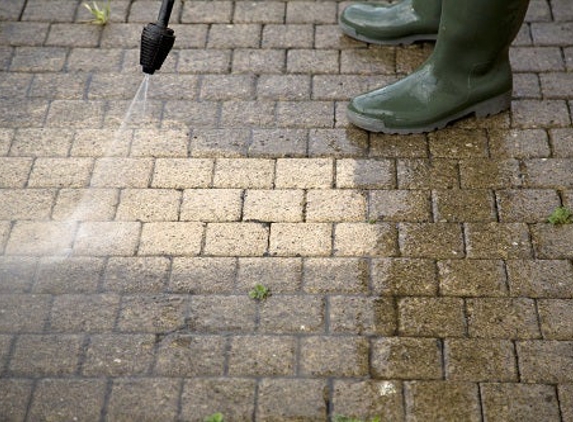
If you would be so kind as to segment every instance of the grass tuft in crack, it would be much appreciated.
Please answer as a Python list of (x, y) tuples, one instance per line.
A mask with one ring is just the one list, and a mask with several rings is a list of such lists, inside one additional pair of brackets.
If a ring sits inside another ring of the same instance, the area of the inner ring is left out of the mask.
[(548, 218), (548, 222), (554, 225), (558, 225), (571, 224), (573, 223), (573, 211), (565, 207), (557, 207), (553, 212)]
[(224, 418), (223, 414), (218, 412), (219, 413), (215, 413), (209, 416), (204, 419), (204, 422), (224, 422)]
[(249, 297), (252, 299), (261, 301), (269, 297), (270, 295), (270, 289), (260, 284), (256, 284), (253, 289), (249, 292)]
[(107, 24), (110, 18), (111, 11), (110, 4), (110, 0), (107, 0), (105, 4), (101, 8), (95, 1), (90, 5), (84, 2), (84, 5), (89, 11), (92, 15), (93, 19), (88, 22), (94, 24), (103, 26)]

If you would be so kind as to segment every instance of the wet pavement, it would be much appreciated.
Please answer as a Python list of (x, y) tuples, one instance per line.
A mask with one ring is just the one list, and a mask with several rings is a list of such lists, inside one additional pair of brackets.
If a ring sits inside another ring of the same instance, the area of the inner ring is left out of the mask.
[[(344, 108), (351, 96), (392, 81), (412, 71), (432, 51), (431, 43), (398, 48), (367, 45), (342, 36), (336, 25), (337, 15), (350, 1), (177, 1), (171, 23), (178, 39), (162, 70), (150, 78), (145, 117), (119, 128), (143, 78), (138, 64), (139, 38), (143, 24), (156, 18), (160, 2), (112, 0), (112, 22), (104, 28), (83, 23), (90, 16), (80, 2), (69, 0), (1, 0), (0, 20), (0, 419), (8, 421), (200, 421), (218, 411), (229, 421), (326, 421), (341, 416), (389, 421), (573, 421), (573, 225), (553, 226), (546, 219), (559, 206), (573, 207), (573, 3), (569, 0), (532, 0), (526, 21), (511, 50), (516, 84), (511, 112), (485, 119), (466, 118), (445, 130), (426, 135), (398, 136), (369, 134), (347, 124)], [(271, 296), (261, 302), (248, 297), (257, 282), (270, 290)]]

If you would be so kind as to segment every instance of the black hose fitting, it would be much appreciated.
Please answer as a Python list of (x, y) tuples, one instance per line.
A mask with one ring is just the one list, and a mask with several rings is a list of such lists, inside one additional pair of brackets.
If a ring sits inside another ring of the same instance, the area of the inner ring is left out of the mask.
[(158, 19), (156, 23), (150, 23), (144, 27), (141, 35), (140, 58), (140, 62), (144, 73), (151, 74), (160, 69), (174, 44), (175, 38), (174, 31), (167, 27), (173, 6), (174, 0), (163, 0)]

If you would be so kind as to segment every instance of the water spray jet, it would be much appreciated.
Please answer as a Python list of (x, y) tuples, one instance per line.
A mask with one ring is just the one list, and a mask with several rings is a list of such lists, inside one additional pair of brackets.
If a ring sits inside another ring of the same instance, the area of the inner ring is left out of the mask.
[(144, 28), (141, 35), (140, 58), (140, 62), (143, 72), (150, 75), (159, 70), (174, 44), (175, 38), (174, 31), (166, 26), (168, 25), (173, 6), (175, 0), (163, 0), (161, 6), (158, 17), (157, 22), (147, 24)]

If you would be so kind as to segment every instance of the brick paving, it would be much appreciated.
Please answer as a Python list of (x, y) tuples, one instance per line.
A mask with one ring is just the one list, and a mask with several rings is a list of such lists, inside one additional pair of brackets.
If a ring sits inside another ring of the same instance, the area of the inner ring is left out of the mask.
[[(137, 61), (142, 24), (155, 19), (160, 0), (112, 0), (112, 22), (103, 28), (83, 23), (89, 14), (77, 0), (3, 0), (0, 6), (0, 419), (8, 421), (197, 421), (221, 411), (227, 421), (328, 421), (339, 415), (395, 421), (573, 421), (573, 225), (554, 227), (545, 220), (557, 206), (573, 207), (573, 4), (568, 0), (532, 0), (525, 23), (511, 50), (516, 83), (512, 111), (486, 119), (467, 118), (436, 134), (404, 136), (369, 134), (347, 124), (344, 107), (352, 96), (406, 75), (431, 53), (431, 43), (396, 48), (367, 45), (342, 36), (336, 25), (337, 14), (351, 1), (255, 1), (231, 0), (177, 2), (171, 22), (178, 39), (162, 70), (150, 79), (146, 116), (119, 127), (143, 77)], [(260, 303), (247, 295), (257, 282), (267, 286), (273, 295)]]

